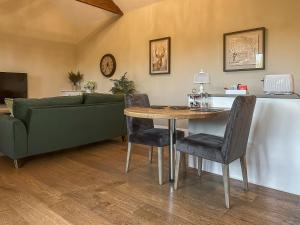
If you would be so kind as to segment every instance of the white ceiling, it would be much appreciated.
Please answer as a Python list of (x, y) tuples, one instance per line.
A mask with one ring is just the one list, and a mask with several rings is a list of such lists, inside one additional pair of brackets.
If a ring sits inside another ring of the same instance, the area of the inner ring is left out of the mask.
[[(54, 41), (71, 43), (74, 44), (79, 42), (96, 30), (100, 29), (112, 20), (117, 18), (117, 16), (109, 12), (72, 0), (0, 0), (0, 32), (6, 34), (40, 39)], [(157, 2), (162, 0), (113, 0), (125, 13), (132, 10)]]

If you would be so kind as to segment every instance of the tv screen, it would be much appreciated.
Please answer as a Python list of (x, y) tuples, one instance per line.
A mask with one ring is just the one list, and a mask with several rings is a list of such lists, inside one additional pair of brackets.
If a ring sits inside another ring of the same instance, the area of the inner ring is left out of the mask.
[(0, 72), (0, 104), (4, 104), (4, 99), (7, 98), (27, 98), (27, 74), (25, 73), (16, 73)]

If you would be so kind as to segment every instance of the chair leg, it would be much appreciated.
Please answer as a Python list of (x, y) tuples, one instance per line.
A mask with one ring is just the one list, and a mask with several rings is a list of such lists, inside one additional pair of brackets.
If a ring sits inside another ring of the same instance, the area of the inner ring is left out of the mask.
[(153, 153), (153, 146), (150, 146), (149, 149), (149, 159), (150, 165), (152, 163)]
[[(182, 159), (181, 160), (183, 170), (185, 175), (186, 175), (187, 171), (187, 167), (188, 163), (187, 162), (188, 158), (188, 154), (186, 153), (182, 153), (181, 155)], [(176, 153), (175, 155), (177, 155)]]
[(20, 167), (20, 160), (14, 160), (14, 165), (15, 169), (19, 169)]
[(247, 168), (246, 157), (245, 155), (241, 157), (240, 160), (241, 167), (243, 179), (243, 184), (245, 192), (246, 191), (248, 191), (248, 181)]
[(222, 166), (223, 176), (224, 186), (225, 198), (225, 202), (226, 208), (230, 208), (230, 191), (229, 174), (229, 165), (227, 165), (223, 164)]
[(201, 176), (202, 172), (202, 165), (203, 159), (200, 157), (197, 158), (198, 170), (198, 176)]
[(175, 170), (175, 179), (174, 184), (174, 188), (176, 191), (178, 187), (179, 177), (180, 163), (181, 157), (181, 153), (180, 151), (176, 151), (176, 155)]
[(158, 168), (159, 184), (162, 185), (163, 183), (163, 160), (164, 162), (163, 153), (163, 147), (158, 147)]
[(126, 168), (125, 172), (128, 173), (131, 160), (131, 155), (132, 147), (132, 143), (130, 142), (128, 142), (127, 158), (126, 164)]

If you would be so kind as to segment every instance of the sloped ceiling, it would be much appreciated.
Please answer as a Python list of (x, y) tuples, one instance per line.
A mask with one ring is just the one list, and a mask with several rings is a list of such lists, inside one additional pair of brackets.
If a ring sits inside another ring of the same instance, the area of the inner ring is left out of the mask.
[[(99, 30), (111, 21), (118, 18), (118, 16), (112, 13), (72, 0), (0, 0), (0, 33), (10, 35), (15, 35), (52, 41), (63, 42), (73, 44), (78, 43), (90, 34), (95, 30)], [(115, 0), (114, 2), (120, 7), (125, 14), (130, 11), (162, 0)]]

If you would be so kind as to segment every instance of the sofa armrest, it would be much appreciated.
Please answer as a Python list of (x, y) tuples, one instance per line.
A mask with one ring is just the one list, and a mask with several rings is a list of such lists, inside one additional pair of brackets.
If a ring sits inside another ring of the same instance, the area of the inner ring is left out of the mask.
[(27, 131), (25, 126), (23, 122), (20, 120), (10, 116), (4, 115), (0, 117), (0, 152), (1, 152), (6, 155), (12, 159), (18, 159), (26, 157), (28, 145), (27, 144)]

